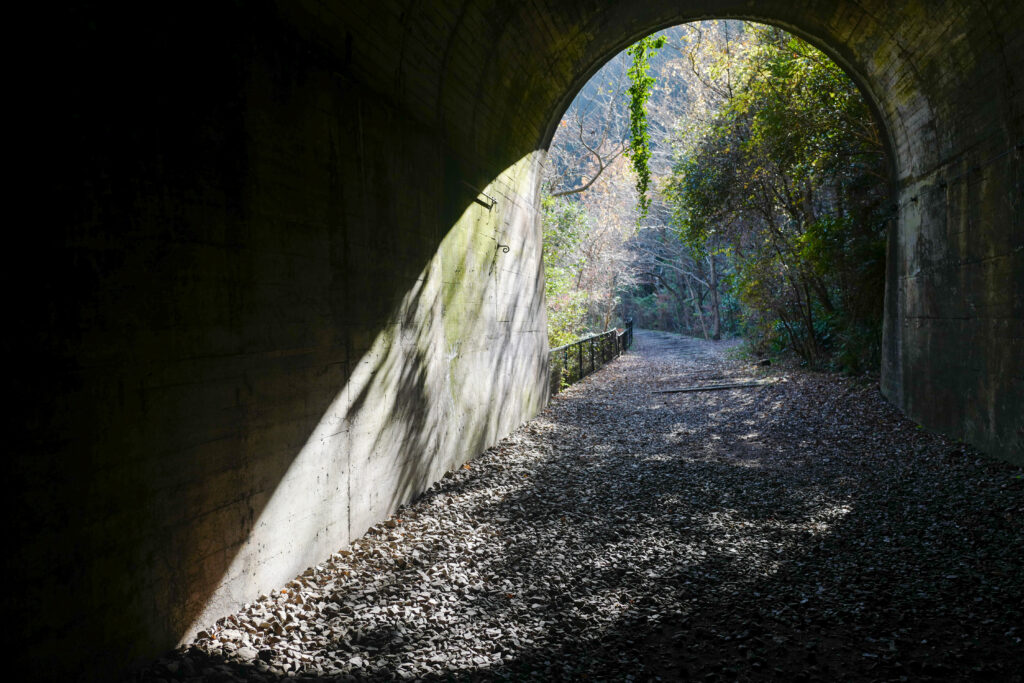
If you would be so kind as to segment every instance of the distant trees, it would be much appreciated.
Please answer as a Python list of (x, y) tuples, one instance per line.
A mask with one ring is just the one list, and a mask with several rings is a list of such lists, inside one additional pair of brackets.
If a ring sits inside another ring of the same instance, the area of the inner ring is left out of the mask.
[(617, 57), (589, 82), (564, 115), (551, 146), (545, 177), (546, 191), (552, 198), (578, 194), (590, 189), (601, 176), (626, 151), (629, 126), (628, 113), (622, 105), (622, 96), (628, 79), (623, 58)]
[[(632, 286), (633, 274), (629, 266), (630, 257), (626, 244), (631, 232), (629, 199), (607, 192), (596, 192), (596, 196), (586, 203), (549, 196), (542, 201), (549, 344), (553, 347), (560, 346), (588, 332), (604, 331), (615, 322), (621, 288)], [(625, 175), (625, 164), (619, 163), (608, 173), (618, 176)], [(620, 182), (607, 184), (612, 187), (621, 186)]]
[(647, 301), (638, 301), (636, 296), (631, 297), (631, 313), (639, 318), (644, 325), (698, 334), (707, 339), (720, 339), (723, 334), (723, 256), (711, 250), (695, 251), (680, 240), (677, 232), (663, 224), (656, 224), (641, 229), (629, 244), (637, 281), (645, 285)]
[[(544, 219), (551, 345), (564, 343), (587, 331), (603, 330), (620, 315), (636, 317), (637, 323), (714, 338), (742, 333), (757, 351), (791, 349), (811, 364), (858, 370), (878, 365), (886, 224), (887, 170), (882, 139), (857, 88), (837, 66), (812, 47), (779, 29), (737, 22), (704, 22), (667, 30), (664, 49), (652, 52), (653, 38), (641, 52), (655, 80), (645, 80), (649, 134), (644, 160), (650, 171), (649, 184), (639, 183), (623, 152), (633, 143), (627, 124), (638, 99), (628, 95), (630, 80), (625, 54), (614, 59), (580, 93), (557, 132), (549, 154)], [(651, 191), (649, 207), (637, 190), (638, 184)]]
[(545, 291), (547, 310), (549, 344), (551, 348), (566, 344), (582, 334), (585, 329), (588, 309), (586, 293), (580, 290), (576, 283), (580, 280), (585, 261), (580, 246), (591, 227), (584, 208), (578, 203), (559, 201), (552, 197), (546, 197), (542, 202), (544, 234)]
[(735, 274), (732, 288), (745, 308), (746, 334), (759, 348), (788, 346), (812, 365), (822, 366), (830, 353), (837, 350), (840, 364), (855, 370), (877, 363), (880, 310), (884, 282), (885, 160), (881, 137), (859, 92), (848, 76), (813, 47), (779, 29), (749, 24), (747, 41), (714, 65), (713, 79), (729, 78), (727, 93), (711, 120), (690, 133), (687, 145), (681, 149), (664, 193), (672, 207), (672, 222), (693, 253), (725, 253)]
[[(623, 293), (624, 309), (641, 324), (713, 338), (737, 333), (736, 303), (728, 292), (729, 264), (724, 254), (714, 250), (697, 250), (679, 239), (678, 231), (671, 226), (672, 207), (666, 200), (663, 189), (671, 179), (676, 156), (687, 135), (700, 129), (700, 123), (709, 121), (726, 94), (708, 74), (712, 65), (726, 57), (743, 36), (742, 23), (733, 21), (713, 21), (683, 25), (667, 31), (665, 47), (652, 62), (652, 73), (657, 74), (649, 106), (652, 152), (651, 158), (652, 184), (655, 188), (650, 218), (630, 243), (637, 259), (639, 289)], [(728, 88), (727, 77), (720, 86)]]
[(588, 83), (563, 117), (549, 151), (545, 172), (545, 197), (542, 202), (549, 344), (554, 348), (590, 332), (604, 331), (614, 322), (619, 302), (619, 291), (633, 282), (625, 247), (635, 215), (633, 209), (635, 201), (628, 164), (623, 155), (629, 133), (628, 112), (624, 105), (628, 79), (626, 60), (621, 55), (615, 58)]

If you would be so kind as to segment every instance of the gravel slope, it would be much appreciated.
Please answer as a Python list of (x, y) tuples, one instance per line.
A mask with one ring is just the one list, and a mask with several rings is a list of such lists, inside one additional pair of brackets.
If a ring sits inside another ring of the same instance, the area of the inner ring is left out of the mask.
[[(887, 404), (872, 383), (779, 367), (758, 370), (728, 357), (729, 346), (640, 330), (633, 351), (555, 398), (546, 411), (352, 545), (280, 590), (201, 633), (194, 644), (136, 674), (135, 680), (720, 680), (1024, 680), (1024, 476), (1020, 469), (981, 458), (969, 449), (917, 428)], [(711, 392), (657, 395), (653, 391), (763, 377), (777, 380), (768, 386)]]

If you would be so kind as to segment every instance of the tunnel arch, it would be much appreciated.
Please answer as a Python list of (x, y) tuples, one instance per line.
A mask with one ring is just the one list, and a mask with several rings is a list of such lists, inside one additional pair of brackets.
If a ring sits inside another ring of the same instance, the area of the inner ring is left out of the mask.
[(780, 28), (812, 45), (843, 69), (856, 85), (885, 137), (884, 143), (894, 192), (897, 167), (895, 152), (897, 148), (892, 134), (890, 122), (885, 119), (880, 106), (880, 100), (870, 86), (870, 82), (847, 61), (833, 45), (791, 24), (754, 15), (741, 14), (724, 17), (719, 15), (690, 18), (683, 21), (660, 24), (651, 29), (636, 36), (632, 36), (616, 45), (596, 63), (585, 70), (570, 87), (566, 94), (555, 107), (556, 113), (547, 125), (538, 145), (545, 149), (549, 147), (560, 121), (579, 92), (594, 75), (615, 56), (642, 38), (672, 27), (712, 19), (729, 19), (763, 24)]
[(885, 395), (914, 420), (1012, 462), (1024, 463), (1024, 245), (1024, 5), (1016, 0), (647, 0), (641, 4), (604, 0), (380, 0), (260, 0), (250, 3), (211, 3), (198, 21), (174, 2), (111, 6), (71, 2), (48, 15), (46, 25), (62, 69), (52, 74), (41, 109), (55, 117), (42, 136), (61, 163), (47, 170), (47, 230), (13, 230), (18, 259), (3, 271), (11, 296), (14, 413), (9, 571), (19, 589), (6, 606), (24, 630), (16, 664), (37, 678), (111, 680), (111, 671), (173, 647), (197, 628), (295, 577), (537, 413), (548, 399), (542, 263), (536, 202), (541, 162), (552, 128), (579, 87), (607, 57), (657, 28), (705, 18), (745, 18), (777, 25), (808, 39), (859, 79), (892, 139), (898, 219), (889, 240), (882, 376)]
[[(888, 139), (896, 220), (889, 240), (882, 376), (883, 392), (903, 411), (926, 426), (974, 443), (991, 453), (1021, 461), (1024, 437), (1013, 424), (1024, 393), (1020, 355), (1022, 295), (1021, 159), (1022, 153), (1022, 42), (1019, 34), (1024, 10), (1011, 3), (929, 3), (748, 1), (706, 2), (630, 4), (566, 3), (505, 19), (493, 37), (499, 55), (504, 45), (531, 44), (525, 35), (559, 26), (568, 38), (548, 37), (540, 55), (526, 57), (519, 81), (500, 76), (503, 59), (487, 59), (478, 83), (480, 107), (510, 91), (519, 94), (515, 101), (497, 107), (503, 134), (526, 129), (518, 149), (547, 148), (557, 122), (583, 84), (611, 57), (636, 40), (668, 26), (709, 18), (744, 19), (778, 26), (809, 41), (847, 71), (859, 86)], [(493, 143), (495, 148), (509, 150), (510, 136)], [(483, 83), (501, 84), (492, 94)]]
[[(827, 44), (790, 26), (749, 16), (728, 16), (729, 20), (762, 26), (770, 26), (783, 30), (789, 35), (797, 37), (818, 50), (819, 54), (833, 63), (850, 79), (880, 134), (880, 144), (884, 159), (878, 170), (884, 174), (884, 178), (876, 187), (884, 199), (880, 199), (881, 209), (886, 214), (883, 218), (886, 233), (894, 230), (898, 209), (898, 166), (895, 155), (895, 146), (890, 124), (883, 114), (879, 102), (872, 96), (872, 92), (862, 74), (853, 72), (849, 66), (840, 64), (837, 60), (838, 53)], [(666, 30), (704, 21), (706, 19), (696, 19), (679, 24), (673, 23), (660, 26), (638, 38), (630, 37), (623, 48), (613, 48), (613, 52), (602, 57), (598, 63), (585, 70), (583, 76), (575, 82), (566, 97), (557, 104), (556, 113), (545, 129), (545, 134), (538, 145), (549, 151), (559, 127), (565, 120), (566, 113), (573, 104), (580, 91), (592, 81), (598, 78), (601, 71), (609, 62), (618, 56), (624, 56), (625, 49), (644, 37), (653, 36)], [(680, 80), (688, 80), (688, 76), (674, 76)]]

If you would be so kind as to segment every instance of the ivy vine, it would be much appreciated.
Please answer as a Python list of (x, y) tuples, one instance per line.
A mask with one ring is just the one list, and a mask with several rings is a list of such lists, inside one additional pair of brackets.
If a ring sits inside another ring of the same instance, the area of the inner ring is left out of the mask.
[(663, 35), (656, 38), (649, 36), (642, 39), (629, 48), (628, 52), (632, 59), (628, 72), (630, 83), (629, 89), (630, 135), (626, 151), (636, 175), (636, 187), (639, 198), (639, 213), (638, 222), (646, 218), (651, 201), (647, 193), (650, 181), (649, 159), (651, 155), (646, 106), (655, 78), (649, 75), (649, 55), (652, 55), (665, 44), (666, 39)]

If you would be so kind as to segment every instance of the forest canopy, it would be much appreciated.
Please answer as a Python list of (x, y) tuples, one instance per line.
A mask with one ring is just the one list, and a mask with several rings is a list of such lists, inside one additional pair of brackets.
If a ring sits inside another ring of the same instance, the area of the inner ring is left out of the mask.
[[(880, 348), (886, 230), (889, 221), (887, 162), (880, 132), (857, 86), (836, 64), (810, 45), (776, 27), (722, 20), (674, 27), (611, 61), (586, 85), (563, 119), (550, 150), (543, 207), (550, 343), (553, 347), (631, 317), (640, 326), (714, 338), (741, 335), (755, 354), (792, 352), (810, 365), (858, 372), (877, 368)], [(638, 54), (645, 62), (645, 129), (649, 178), (637, 193), (635, 98), (629, 97), (636, 80)]]

